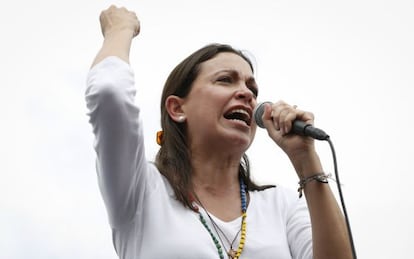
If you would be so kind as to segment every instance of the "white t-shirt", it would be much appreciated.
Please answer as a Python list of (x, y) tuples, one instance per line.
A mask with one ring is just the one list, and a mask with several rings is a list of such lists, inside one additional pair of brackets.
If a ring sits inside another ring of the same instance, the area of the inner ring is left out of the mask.
[[(95, 148), (97, 155), (97, 169), (99, 186), (106, 206), (113, 233), (113, 243), (119, 257), (123, 259), (156, 259), (160, 258), (179, 259), (208, 259), (219, 258), (217, 249), (210, 235), (200, 221), (198, 214), (186, 207), (176, 200), (170, 184), (154, 165), (146, 160), (142, 125), (140, 117), (140, 110), (134, 102), (135, 92), (133, 71), (127, 63), (116, 57), (108, 57), (92, 68), (88, 75), (87, 82), (86, 99), (95, 138)], [(247, 226), (246, 242), (240, 258), (259, 259), (312, 258), (312, 250), (311, 227), (308, 210), (304, 199), (299, 199), (297, 193), (285, 188), (279, 186), (261, 191), (249, 191), (250, 199), (246, 220)], [(231, 240), (240, 228), (241, 218), (226, 223), (210, 214), (215, 221)], [(207, 216), (203, 215), (213, 232), (217, 236)], [(234, 243), (237, 250), (240, 234)]]

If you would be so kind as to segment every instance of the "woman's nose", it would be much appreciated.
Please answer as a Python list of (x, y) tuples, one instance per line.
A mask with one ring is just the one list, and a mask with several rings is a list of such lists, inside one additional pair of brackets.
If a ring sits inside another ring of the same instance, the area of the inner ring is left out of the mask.
[(253, 94), (252, 92), (247, 86), (243, 85), (238, 90), (236, 94), (237, 99), (245, 99), (247, 101), (251, 102), (253, 98)]

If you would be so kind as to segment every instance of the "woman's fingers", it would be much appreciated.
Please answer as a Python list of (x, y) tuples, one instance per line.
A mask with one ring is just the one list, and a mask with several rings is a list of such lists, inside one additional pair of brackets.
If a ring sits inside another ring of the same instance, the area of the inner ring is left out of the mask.
[(130, 30), (133, 32), (133, 36), (138, 36), (140, 29), (140, 23), (135, 12), (130, 11), (123, 7), (119, 8), (112, 4), (109, 8), (101, 12), (100, 19), (101, 27), (103, 35), (105, 36), (110, 33), (123, 30)]
[(314, 117), (312, 113), (301, 110), (297, 108), (297, 105), (290, 105), (283, 101), (278, 101), (278, 102), (266, 105), (265, 110), (263, 117), (263, 121), (271, 136), (281, 135), (279, 137), (283, 136), (291, 132), (294, 120), (299, 120), (303, 121), (307, 124), (313, 124)]

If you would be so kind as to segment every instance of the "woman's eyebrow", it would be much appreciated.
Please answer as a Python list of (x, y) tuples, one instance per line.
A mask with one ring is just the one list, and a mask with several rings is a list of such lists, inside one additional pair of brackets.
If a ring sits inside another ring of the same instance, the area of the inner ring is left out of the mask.
[[(238, 78), (242, 78), (241, 75), (238, 70), (232, 69), (225, 69), (217, 71), (212, 74), (214, 76), (223, 73), (228, 73), (232, 75), (232, 76), (236, 76)], [(256, 82), (254, 76), (248, 76), (246, 81), (256, 84)]]

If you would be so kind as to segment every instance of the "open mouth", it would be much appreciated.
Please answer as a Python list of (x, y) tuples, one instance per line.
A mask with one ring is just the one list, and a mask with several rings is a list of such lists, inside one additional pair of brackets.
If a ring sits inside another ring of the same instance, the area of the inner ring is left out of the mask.
[(245, 110), (241, 109), (234, 109), (224, 115), (225, 118), (231, 120), (238, 120), (242, 121), (246, 123), (246, 125), (250, 126), (251, 122), (251, 117), (249, 113)]

